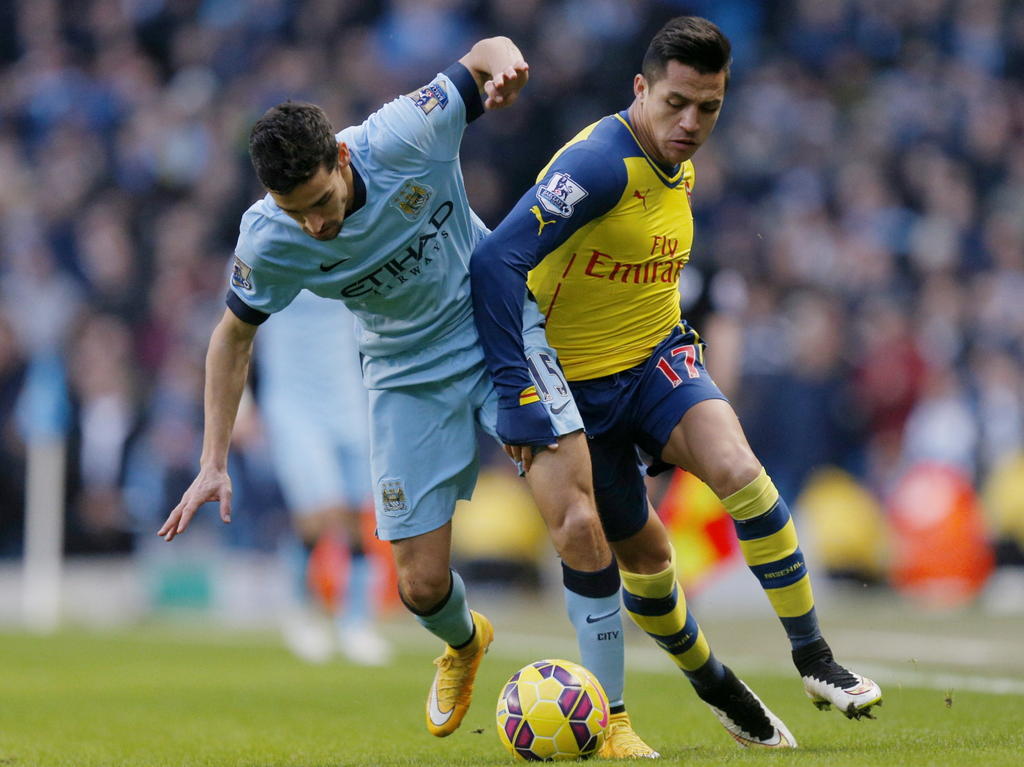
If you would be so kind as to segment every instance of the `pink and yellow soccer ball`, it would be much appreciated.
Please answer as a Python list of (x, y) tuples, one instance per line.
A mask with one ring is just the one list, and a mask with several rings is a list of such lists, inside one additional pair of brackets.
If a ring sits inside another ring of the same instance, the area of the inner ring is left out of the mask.
[(499, 738), (507, 750), (520, 760), (546, 761), (588, 758), (601, 750), (609, 720), (609, 705), (607, 697), (596, 677), (581, 665), (561, 659), (545, 659), (528, 664), (515, 673), (502, 688), (497, 705), (497, 729)]

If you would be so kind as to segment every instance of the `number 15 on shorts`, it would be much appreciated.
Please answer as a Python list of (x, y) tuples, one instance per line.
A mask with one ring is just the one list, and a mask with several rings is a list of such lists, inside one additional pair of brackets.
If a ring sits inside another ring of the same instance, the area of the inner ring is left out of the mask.
[(559, 399), (569, 398), (569, 388), (558, 365), (547, 352), (533, 352), (527, 356), (527, 364), (542, 401), (551, 402), (556, 394)]

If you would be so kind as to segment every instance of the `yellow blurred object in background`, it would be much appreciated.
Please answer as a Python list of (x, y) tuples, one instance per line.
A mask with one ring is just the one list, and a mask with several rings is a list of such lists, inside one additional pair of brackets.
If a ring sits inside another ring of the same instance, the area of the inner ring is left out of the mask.
[(1017, 453), (1007, 457), (993, 470), (983, 488), (982, 495), (986, 519), (994, 538), (1013, 541), (1024, 550), (1024, 454)]
[(503, 467), (482, 469), (472, 500), (458, 502), (453, 523), (453, 556), (460, 560), (493, 560), (535, 564), (541, 552), (548, 546), (546, 528), (528, 490), (525, 480), (516, 477), (512, 471)]
[(795, 503), (799, 515), (798, 524), (801, 535), (806, 537), (817, 558), (829, 573), (860, 576), (867, 580), (877, 581), (884, 577), (887, 533), (883, 511), (877, 499), (850, 474), (834, 466), (815, 470)]

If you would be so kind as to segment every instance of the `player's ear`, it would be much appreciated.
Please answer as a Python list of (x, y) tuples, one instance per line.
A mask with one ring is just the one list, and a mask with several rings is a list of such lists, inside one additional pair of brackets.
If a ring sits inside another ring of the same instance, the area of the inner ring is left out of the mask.
[(634, 93), (635, 97), (642, 100), (646, 94), (648, 85), (646, 80), (643, 74), (637, 73), (634, 78)]
[(345, 142), (338, 142), (338, 162), (339, 168), (343, 168), (349, 164), (350, 160), (350, 151)]

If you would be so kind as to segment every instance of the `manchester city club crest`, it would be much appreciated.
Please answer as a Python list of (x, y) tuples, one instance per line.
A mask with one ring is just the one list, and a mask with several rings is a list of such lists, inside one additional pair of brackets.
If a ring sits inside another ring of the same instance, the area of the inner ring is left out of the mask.
[(433, 193), (433, 189), (425, 183), (413, 180), (407, 180), (400, 189), (391, 199), (390, 204), (399, 210), (403, 217), (410, 221), (414, 221), (421, 215)]
[(386, 478), (379, 481), (379, 485), (381, 502), (381, 511), (385, 514), (396, 516), (409, 510), (408, 500), (404, 488), (404, 484), (401, 479)]

